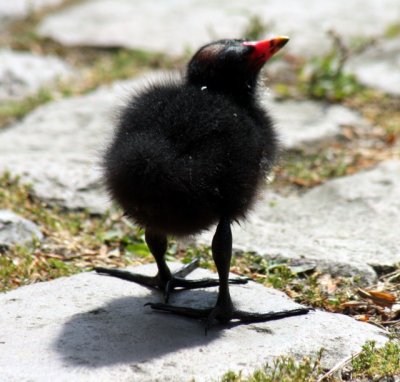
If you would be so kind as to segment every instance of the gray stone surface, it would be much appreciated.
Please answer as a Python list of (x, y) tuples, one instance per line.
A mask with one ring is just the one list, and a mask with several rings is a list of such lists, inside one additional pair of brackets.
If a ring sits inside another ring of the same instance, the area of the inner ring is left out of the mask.
[(279, 130), (281, 142), (285, 148), (297, 148), (303, 145), (332, 137), (339, 134), (342, 126), (367, 126), (367, 122), (361, 118), (359, 114), (349, 109), (339, 105), (326, 105), (312, 101), (292, 101), (276, 102), (270, 97), (265, 97), (265, 104), (267, 109), (273, 117)]
[(400, 38), (395, 38), (393, 39), (384, 41), (372, 47), (362, 54), (351, 59), (348, 66), (348, 71), (354, 73), (359, 82), (370, 87), (376, 88), (390, 94), (400, 96)]
[(186, 48), (197, 49), (201, 44), (220, 37), (227, 38), (240, 37), (247, 26), (251, 15), (256, 15), (269, 25), (267, 33), (289, 35), (292, 40), (285, 50), (304, 55), (320, 54), (329, 48), (330, 42), (324, 32), (333, 28), (347, 40), (361, 36), (373, 36), (382, 34), (388, 25), (397, 22), (400, 18), (400, 11), (397, 0), (354, 0), (350, 2), (338, 1), (323, 2), (318, 0), (305, 0), (300, 2), (296, 0), (252, 0), (245, 2), (238, 0), (222, 0), (218, 1), (206, 0), (172, 0), (160, 2), (151, 2), (144, 0), (89, 0), (47, 17), (40, 26), (39, 31), (43, 36), (50, 37), (66, 45), (123, 46), (165, 52), (169, 54), (182, 54)]
[(25, 245), (30, 243), (34, 240), (43, 240), (43, 235), (37, 226), (37, 225), (30, 221), (21, 217), (13, 212), (9, 210), (0, 210), (0, 247), (6, 247), (18, 244), (21, 245)]
[(64, 0), (2, 0), (0, 3), (0, 23), (5, 20), (10, 19), (20, 19), (25, 17), (29, 15), (33, 11), (37, 11), (47, 6), (53, 6), (61, 4)]
[[(357, 270), (368, 279), (371, 272), (370, 266), (392, 266), (400, 261), (400, 237), (398, 228), (400, 224), (400, 161), (388, 161), (371, 170), (330, 181), (307, 192), (301, 196), (282, 197), (266, 191), (260, 198), (247, 222), (235, 227), (233, 234), (233, 242), (236, 249), (256, 251), (261, 254), (282, 256), (286, 258), (303, 258), (327, 262), (347, 264), (347, 268), (335, 272), (352, 274)], [(212, 235), (208, 233), (199, 237), (198, 241), (209, 244)]]
[(40, 89), (51, 85), (58, 81), (64, 81), (73, 75), (73, 71), (71, 67), (58, 58), (51, 56), (41, 56), (33, 53), (12, 51), (7, 49), (2, 49), (0, 52), (0, 101), (16, 99), (20, 99), (35, 93)]
[[(191, 380), (204, 381), (218, 380), (224, 372), (231, 370), (249, 372), (280, 355), (292, 355), (299, 358), (315, 354), (322, 346), (326, 349), (322, 364), (328, 368), (345, 357), (358, 351), (366, 340), (376, 340), (380, 346), (386, 341), (383, 331), (374, 326), (356, 321), (344, 315), (316, 311), (306, 315), (275, 321), (233, 327), (225, 330), (219, 326), (214, 327), (204, 337), (204, 327), (201, 322), (152, 311), (143, 304), (149, 301), (161, 301), (161, 295), (133, 283), (91, 273), (84, 273), (75, 276), (25, 287), (0, 295), (0, 373), (4, 382), (47, 381), (187, 381)], [(250, 283), (245, 286), (232, 286), (233, 298), (245, 309), (263, 311), (290, 309), (297, 305), (281, 292), (265, 288), (258, 284)], [(216, 288), (206, 290), (188, 291), (173, 295), (170, 303), (181, 304), (195, 307), (213, 305), (216, 297)], [(141, 272), (155, 273), (155, 265), (150, 265), (137, 270)], [(209, 274), (206, 270), (195, 270), (193, 278)]]
[(2, 147), (0, 154), (0, 171), (9, 170), (12, 174), (21, 176), (22, 181), (32, 183), (36, 193), (45, 200), (65, 206), (72, 209), (79, 208), (87, 208), (94, 212), (102, 212), (109, 207), (108, 200), (101, 188), (99, 173), (99, 154), (103, 148), (105, 137), (112, 128), (112, 119), (119, 101), (123, 99), (124, 87), (129, 87), (128, 82), (123, 85), (112, 88), (101, 89), (90, 95), (59, 101), (40, 107), (25, 118), (23, 122), (4, 131), (0, 132)]
[[(36, 193), (44, 199), (72, 208), (87, 208), (94, 212), (103, 212), (109, 205), (101, 186), (99, 168), (99, 158), (109, 135), (113, 128), (113, 118), (117, 110), (134, 90), (139, 88), (150, 79), (157, 78), (160, 74), (154, 73), (141, 79), (116, 83), (112, 86), (102, 88), (89, 95), (59, 101), (42, 106), (30, 114), (20, 123), (0, 133), (2, 148), (0, 155), (0, 172), (8, 169), (11, 173), (22, 176), (22, 180), (32, 183)], [(283, 137), (283, 142), (288, 147), (295, 147), (325, 136), (330, 136), (338, 131), (340, 124), (364, 123), (353, 112), (338, 106), (327, 106), (312, 102), (303, 102), (298, 105), (289, 101), (281, 103), (276, 102), (269, 96), (263, 96), (264, 101), (278, 121), (278, 128)]]

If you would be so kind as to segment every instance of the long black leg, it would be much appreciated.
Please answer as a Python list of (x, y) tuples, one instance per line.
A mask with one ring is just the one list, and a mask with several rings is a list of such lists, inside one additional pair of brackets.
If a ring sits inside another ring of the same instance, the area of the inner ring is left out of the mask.
[(251, 312), (247, 312), (235, 309), (230, 296), (229, 287), (229, 271), (232, 252), (232, 237), (229, 219), (223, 217), (218, 225), (212, 243), (212, 251), (219, 277), (219, 292), (216, 304), (213, 308), (203, 309), (198, 309), (160, 304), (149, 304), (153, 309), (168, 312), (193, 318), (206, 319), (206, 331), (214, 319), (218, 320), (222, 323), (227, 323), (234, 318), (244, 323), (269, 321), (308, 313), (312, 309), (306, 308), (301, 308), (285, 311), (263, 313)]
[(213, 259), (216, 265), (219, 278), (219, 291), (216, 304), (207, 319), (207, 327), (211, 322), (215, 318), (225, 323), (230, 321), (234, 309), (233, 306), (229, 290), (229, 272), (232, 253), (232, 241), (231, 224), (230, 220), (226, 218), (222, 218), (218, 225), (212, 241), (212, 251)]
[(159, 289), (164, 289), (171, 278), (171, 273), (165, 261), (164, 256), (167, 249), (167, 238), (163, 235), (156, 234), (146, 229), (145, 236), (146, 244), (147, 244), (156, 261), (158, 269), (158, 274), (155, 276), (148, 276), (122, 270), (99, 267), (95, 267), (94, 269), (97, 273), (104, 274), (140, 284), (146, 286)]
[(164, 258), (168, 243), (165, 235), (156, 234), (146, 229), (145, 234), (145, 241), (148, 246), (150, 251), (154, 257), (156, 261), (158, 269), (158, 273), (156, 277), (159, 281), (158, 286), (163, 289), (165, 286), (172, 277), (171, 272)]

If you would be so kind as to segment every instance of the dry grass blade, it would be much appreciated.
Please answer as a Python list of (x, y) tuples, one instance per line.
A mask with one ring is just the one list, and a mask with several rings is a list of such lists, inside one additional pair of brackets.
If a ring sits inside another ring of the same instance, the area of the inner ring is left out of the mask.
[(338, 371), (347, 365), (350, 364), (353, 359), (359, 355), (362, 351), (361, 349), (360, 351), (353, 355), (349, 356), (344, 359), (340, 361), (333, 367), (330, 370), (320, 377), (318, 379), (316, 382), (321, 382), (331, 376)]
[(368, 291), (360, 288), (357, 290), (357, 294), (361, 297), (365, 299), (369, 299), (373, 301), (375, 304), (383, 307), (387, 307), (391, 308), (396, 302), (396, 296), (392, 294), (391, 293), (371, 290)]

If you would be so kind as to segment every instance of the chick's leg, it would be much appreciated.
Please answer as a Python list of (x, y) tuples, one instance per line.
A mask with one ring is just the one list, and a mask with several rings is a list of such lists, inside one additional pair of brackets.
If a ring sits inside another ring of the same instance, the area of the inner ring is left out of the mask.
[(104, 274), (140, 284), (146, 286), (163, 290), (171, 278), (171, 273), (165, 261), (164, 257), (167, 247), (167, 236), (155, 234), (147, 230), (145, 231), (145, 239), (148, 246), (157, 263), (158, 271), (157, 276), (148, 276), (126, 271), (125, 270), (96, 267), (94, 269), (97, 273)]
[(233, 319), (243, 322), (260, 322), (274, 320), (292, 316), (305, 314), (309, 312), (310, 308), (301, 308), (285, 311), (263, 313), (242, 311), (235, 308), (233, 304), (230, 296), (228, 279), (229, 275), (229, 271), (232, 253), (232, 237), (230, 224), (230, 220), (222, 218), (219, 224), (213, 239), (212, 246), (213, 258), (217, 268), (220, 282), (218, 299), (216, 304), (207, 317), (206, 330), (211, 324), (214, 318), (222, 323), (226, 323)]
[(285, 311), (263, 313), (242, 311), (235, 308), (232, 302), (229, 290), (229, 271), (232, 252), (232, 237), (230, 223), (230, 219), (222, 218), (218, 226), (212, 242), (212, 250), (219, 277), (219, 292), (216, 304), (213, 308), (203, 309), (198, 309), (160, 304), (148, 304), (154, 309), (194, 318), (206, 319), (206, 332), (215, 319), (222, 323), (227, 323), (233, 319), (243, 322), (260, 322), (274, 320), (308, 313), (310, 308), (301, 308)]
[(229, 291), (229, 271), (232, 252), (232, 237), (229, 219), (221, 219), (217, 227), (212, 243), (212, 248), (213, 258), (217, 267), (219, 278), (219, 291), (217, 301), (214, 308), (197, 309), (179, 306), (174, 306), (158, 303), (153, 303), (145, 304), (150, 306), (154, 309), (194, 318), (207, 319), (207, 328), (210, 322), (216, 319), (222, 322), (228, 322), (232, 317), (233, 310), (234, 310)]

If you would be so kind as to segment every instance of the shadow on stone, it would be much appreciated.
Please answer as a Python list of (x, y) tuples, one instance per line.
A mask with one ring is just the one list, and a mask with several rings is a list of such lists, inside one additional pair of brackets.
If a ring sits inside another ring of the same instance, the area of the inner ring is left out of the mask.
[[(165, 354), (177, 352), (182, 349), (204, 346), (220, 337), (222, 327), (216, 326), (205, 335), (205, 327), (203, 322), (173, 315), (168, 313), (156, 312), (144, 306), (147, 302), (156, 300), (160, 301), (160, 294), (154, 291), (152, 295), (143, 297), (126, 297), (113, 300), (108, 303), (93, 310), (77, 314), (65, 323), (54, 345), (55, 350), (62, 355), (64, 362), (73, 366), (99, 367), (123, 363), (144, 363), (153, 359), (157, 359)], [(171, 304), (184, 305), (179, 300), (191, 301), (190, 306), (195, 307), (208, 307), (213, 306), (217, 296), (215, 291), (194, 290), (175, 293), (171, 299)]]

